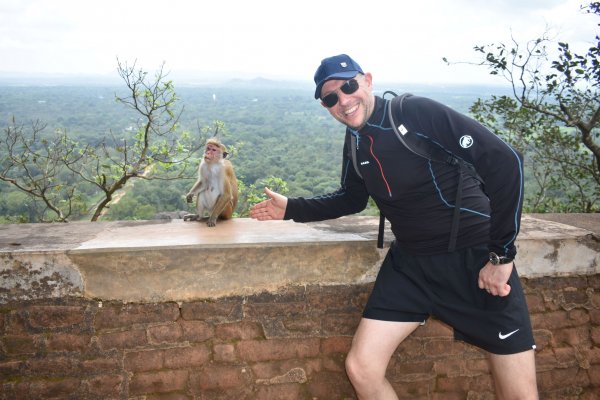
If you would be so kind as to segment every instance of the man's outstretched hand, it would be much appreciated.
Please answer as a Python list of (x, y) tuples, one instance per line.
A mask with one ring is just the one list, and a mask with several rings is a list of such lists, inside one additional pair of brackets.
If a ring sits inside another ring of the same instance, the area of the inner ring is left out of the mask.
[(259, 221), (272, 220), (282, 220), (285, 214), (288, 200), (285, 196), (265, 188), (264, 192), (270, 198), (253, 206), (250, 211), (250, 217)]

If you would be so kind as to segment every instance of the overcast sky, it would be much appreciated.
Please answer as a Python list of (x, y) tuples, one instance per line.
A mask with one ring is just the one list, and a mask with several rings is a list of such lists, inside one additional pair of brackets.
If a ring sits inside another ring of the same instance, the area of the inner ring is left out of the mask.
[(375, 81), (423, 83), (469, 83), (494, 82), (485, 69), (464, 65), (446, 66), (441, 57), (459, 61), (475, 60), (474, 45), (509, 42), (511, 35), (521, 42), (539, 37), (549, 25), (558, 38), (584, 50), (590, 46), (598, 29), (599, 17), (581, 14), (579, 7), (584, 0), (371, 0), (364, 1), (310, 0), (107, 0), (97, 1), (73, 0), (0, 0), (0, 77), (9, 73), (90, 74), (116, 75), (117, 58), (152, 72), (165, 62), (165, 69), (175, 76), (184, 72), (199, 75), (251, 78), (255, 77), (296, 79), (310, 81), (322, 58), (339, 53), (349, 53), (365, 70), (373, 73)]

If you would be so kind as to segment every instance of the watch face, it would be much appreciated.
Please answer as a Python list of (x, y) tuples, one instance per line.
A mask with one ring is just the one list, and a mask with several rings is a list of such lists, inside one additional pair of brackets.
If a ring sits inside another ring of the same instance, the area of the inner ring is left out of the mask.
[(492, 252), (491, 251), (489, 259), (492, 264), (495, 265), (505, 264), (509, 263), (513, 261), (513, 259), (506, 257), (501, 257), (496, 254)]
[(498, 265), (500, 262), (500, 257), (496, 254), (492, 252), (491, 251), (489, 259), (492, 264), (494, 265)]

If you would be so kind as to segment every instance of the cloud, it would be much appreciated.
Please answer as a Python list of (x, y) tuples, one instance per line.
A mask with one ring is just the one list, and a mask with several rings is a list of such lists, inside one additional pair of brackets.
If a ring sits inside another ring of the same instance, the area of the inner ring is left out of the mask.
[(593, 39), (596, 21), (578, 14), (579, 2), (572, 0), (491, 0), (484, 2), (472, 0), (439, 0), (435, 2), (416, 2), (313, 0), (292, 3), (272, 0), (222, 0), (218, 2), (139, 0), (107, 0), (91, 3), (75, 0), (11, 0), (0, 5), (0, 73), (10, 71), (78, 74), (93, 73), (114, 74), (117, 59), (133, 62), (152, 71), (165, 62), (167, 70), (245, 76), (281, 77), (310, 80), (315, 68), (323, 57), (344, 52), (349, 53), (374, 74), (376, 80), (399, 80), (440, 82), (490, 79), (486, 72), (460, 67), (447, 67), (441, 60), (445, 56), (458, 61), (473, 58), (473, 46), (510, 40), (511, 34), (522, 41), (540, 36), (547, 25), (555, 25), (565, 40), (581, 42), (585, 38)]

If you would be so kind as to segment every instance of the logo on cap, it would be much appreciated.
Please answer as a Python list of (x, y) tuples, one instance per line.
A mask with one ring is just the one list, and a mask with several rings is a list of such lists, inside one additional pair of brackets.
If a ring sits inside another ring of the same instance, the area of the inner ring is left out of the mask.
[(341, 67), (345, 68), (349, 65), (345, 62), (342, 62), (340, 63)]

